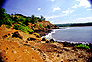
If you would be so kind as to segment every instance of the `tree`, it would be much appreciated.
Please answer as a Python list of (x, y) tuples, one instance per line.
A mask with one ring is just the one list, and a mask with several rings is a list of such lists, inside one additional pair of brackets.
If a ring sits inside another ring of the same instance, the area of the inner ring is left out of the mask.
[(19, 20), (17, 16), (15, 14), (14, 21), (18, 22), (18, 20)]
[(26, 18), (25, 21), (25, 25), (28, 25), (28, 22), (30, 22), (30, 18)]
[(36, 16), (35, 18), (33, 14), (31, 17), (32, 18), (31, 21), (32, 24), (37, 23), (37, 19)]
[(0, 8), (0, 27), (3, 23), (3, 19), (5, 16), (5, 8), (4, 10), (1, 6)]
[(37, 21), (41, 22), (44, 20), (40, 19)]
[(45, 19), (44, 18), (41, 14), (41, 19)]
[(0, 8), (0, 20), (4, 20), (3, 19), (5, 16), (5, 8), (4, 10), (1, 6)]

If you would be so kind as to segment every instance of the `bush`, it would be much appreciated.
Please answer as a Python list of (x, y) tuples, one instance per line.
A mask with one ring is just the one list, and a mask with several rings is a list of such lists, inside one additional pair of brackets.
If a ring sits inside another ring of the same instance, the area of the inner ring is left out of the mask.
[(18, 30), (18, 27), (20, 27), (16, 24), (15, 23), (13, 28), (17, 30)]
[(48, 21), (49, 23), (51, 22), (49, 21)]
[(51, 26), (48, 25), (47, 27), (50, 29), (51, 29)]
[(34, 27), (32, 26), (33, 31), (34, 29)]
[(44, 27), (47, 28), (47, 26)]
[(7, 28), (9, 28), (13, 25), (6, 25)]
[(35, 32), (33, 30), (24, 24), (19, 25), (15, 24), (13, 28), (19, 30), (20, 30), (26, 33), (33, 32)]
[(40, 19), (37, 21), (41, 22), (44, 20)]
[(12, 24), (16, 23), (16, 21), (12, 21)]
[(40, 28), (44, 28), (43, 27), (40, 23), (39, 26)]
[(37, 20), (33, 14), (31, 17), (31, 21), (30, 21), (32, 24), (37, 23)]
[(56, 42), (52, 39), (50, 39), (50, 42), (52, 43)]
[(75, 47), (83, 47), (87, 49), (89, 49), (89, 46), (82, 44), (78, 45), (75, 45)]
[(38, 33), (32, 33), (37, 36), (36, 37), (40, 38), (41, 37)]

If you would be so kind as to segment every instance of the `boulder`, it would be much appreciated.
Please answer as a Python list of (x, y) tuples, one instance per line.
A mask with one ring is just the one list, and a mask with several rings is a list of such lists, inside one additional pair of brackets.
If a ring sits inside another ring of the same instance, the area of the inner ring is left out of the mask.
[(23, 38), (19, 33), (18, 31), (17, 31), (13, 33), (12, 37), (14, 37), (22, 39)]
[(46, 41), (46, 38), (42, 38), (41, 42), (42, 41)]

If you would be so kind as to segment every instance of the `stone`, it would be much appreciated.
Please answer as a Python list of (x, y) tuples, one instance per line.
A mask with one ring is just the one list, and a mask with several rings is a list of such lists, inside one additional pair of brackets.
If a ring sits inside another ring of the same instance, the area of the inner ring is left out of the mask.
[(46, 41), (45, 37), (44, 39), (43, 37), (41, 41)]
[(19, 31), (15, 32), (14, 32), (12, 36), (13, 37), (19, 38), (22, 39), (23, 37), (17, 32)]

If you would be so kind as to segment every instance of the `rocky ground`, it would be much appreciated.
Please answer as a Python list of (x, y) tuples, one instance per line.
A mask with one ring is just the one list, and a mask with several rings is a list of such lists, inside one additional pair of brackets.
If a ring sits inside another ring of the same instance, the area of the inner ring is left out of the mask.
[(8, 29), (3, 26), (1, 27), (0, 28), (0, 61), (5, 62), (91, 62), (92, 60), (92, 53), (91, 49), (77, 48), (76, 47), (72, 45), (72, 46), (66, 43), (60, 43), (56, 42), (52, 43), (52, 42), (43, 38), (44, 39), (39, 38), (41, 37), (33, 34), (28, 34), (21, 32), (22, 31), (11, 29), (13, 30), (9, 29)]

